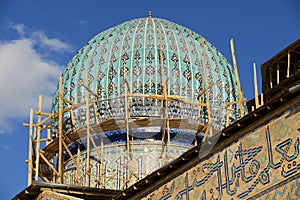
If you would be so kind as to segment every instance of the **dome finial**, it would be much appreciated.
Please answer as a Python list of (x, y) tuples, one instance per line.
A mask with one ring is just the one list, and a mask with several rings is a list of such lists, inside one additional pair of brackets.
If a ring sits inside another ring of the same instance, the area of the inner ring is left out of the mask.
[(151, 18), (152, 16), (152, 11), (148, 11), (148, 17)]

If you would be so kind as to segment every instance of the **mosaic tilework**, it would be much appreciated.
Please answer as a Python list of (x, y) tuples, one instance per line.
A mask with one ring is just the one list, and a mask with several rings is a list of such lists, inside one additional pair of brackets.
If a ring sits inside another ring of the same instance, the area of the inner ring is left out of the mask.
[(293, 176), (290, 178), (286, 180), (285, 180), (280, 184), (278, 184), (279, 187), (276, 185), (267, 190), (271, 192), (263, 192), (253, 196), (251, 199), (259, 199), (263, 200), (268, 199), (273, 200), (279, 199), (290, 200), (294, 200), (299, 199), (300, 195), (300, 175), (298, 172), (297, 175)]
[[(200, 35), (182, 26), (163, 19), (149, 17), (127, 21), (98, 34), (91, 39), (70, 61), (64, 70), (62, 75), (63, 79), (63, 92), (64, 98), (68, 99), (75, 103), (79, 103), (85, 101), (85, 89), (82, 85), (82, 83), (86, 84), (90, 90), (99, 96), (99, 100), (118, 97), (122, 96), (125, 92), (125, 86), (127, 81), (130, 93), (137, 94), (153, 94), (158, 95), (162, 94), (164, 84), (168, 95), (172, 95), (181, 96), (190, 101), (198, 102), (197, 96), (199, 91), (203, 91), (206, 87), (209, 91), (202, 96), (202, 102), (208, 101), (216, 111), (212, 111), (212, 122), (221, 129), (225, 126), (225, 114), (217, 110), (225, 110), (225, 103), (236, 101), (238, 95), (235, 75), (232, 67), (225, 57), (210, 43)], [(58, 105), (57, 96), (55, 95), (53, 101), (53, 106), (52, 111), (56, 113)], [(233, 121), (240, 118), (238, 111), (231, 116)], [(240, 110), (240, 105), (237, 105), (236, 111)], [(243, 108), (246, 113), (246, 108), (244, 104)], [(197, 117), (197, 111), (193, 114)], [(177, 114), (181, 117), (181, 112)]]
[(217, 152), (208, 159), (196, 163), (177, 177), (172, 177), (169, 182), (161, 185), (143, 198), (148, 200), (179, 199), (246, 199), (254, 197), (265, 199), (276, 199), (283, 197), (282, 199), (300, 199), (299, 186), (300, 163), (299, 148), (300, 122), (300, 106), (297, 105), (278, 116), (264, 125), (250, 132), (228, 147), (222, 150)]
[[(128, 155), (126, 149), (126, 145), (122, 144), (113, 144), (105, 146), (104, 155), (104, 175), (102, 180), (104, 181), (105, 185), (101, 187), (100, 160), (96, 154), (95, 150), (91, 150), (91, 160), (90, 164), (91, 168), (91, 187), (99, 187), (109, 189), (114, 189), (118, 190), (127, 188), (128, 187), (160, 167), (166, 163), (180, 155), (186, 150), (186, 147), (182, 145), (172, 145), (170, 153), (173, 158), (169, 158), (165, 155), (162, 156), (161, 142), (158, 141), (154, 142), (136, 142), (132, 159)], [(76, 169), (71, 159), (66, 161), (64, 177), (64, 183), (75, 185), (75, 179)], [(80, 181), (80, 185), (84, 186), (85, 184), (86, 158), (86, 154), (84, 151), (81, 155), (81, 161), (79, 173)], [(161, 160), (165, 158), (165, 162)]]
[[(171, 138), (176, 135), (177, 142), (186, 145), (177, 149), (175, 140), (170, 141), (170, 152), (179, 150), (180, 153), (176, 153), (166, 160), (170, 161), (181, 154), (189, 148), (195, 135), (187, 134), (191, 128), (195, 131), (195, 126), (187, 126), (184, 121), (205, 125), (211, 123), (215, 129), (221, 130), (225, 127), (226, 115), (226, 103), (237, 101), (238, 89), (233, 68), (224, 56), (210, 43), (200, 35), (182, 26), (163, 19), (149, 17), (128, 21), (100, 33), (91, 39), (69, 62), (62, 75), (63, 82), (62, 87), (64, 98), (71, 100), (75, 104), (84, 102), (86, 98), (86, 90), (84, 84), (98, 98), (96, 102), (90, 104), (90, 125), (110, 119), (117, 119), (117, 124), (126, 117), (133, 118), (149, 117), (155, 119), (171, 118), (183, 119), (177, 131), (170, 130)], [(113, 129), (108, 130), (109, 134), (105, 134), (111, 141), (120, 143), (116, 153), (105, 159), (107, 166), (107, 173), (117, 175), (116, 180), (126, 180), (129, 176), (128, 170), (123, 170), (129, 164), (124, 152), (127, 140), (124, 133)], [(72, 109), (73, 117), (71, 121), (71, 112), (64, 113), (64, 132), (73, 128), (80, 130), (86, 127), (86, 105)], [(246, 105), (235, 104), (230, 117), (230, 123), (240, 118), (239, 110), (242, 109), (247, 113)], [(58, 89), (53, 100), (52, 112), (58, 112)], [(108, 181), (108, 187), (118, 189), (124, 187), (115, 181)], [(156, 154), (151, 159), (156, 160), (163, 150), (162, 145), (158, 145)], [(138, 177), (132, 183), (161, 166), (157, 165)], [(153, 143), (146, 144), (148, 149), (162, 138), (153, 137)], [(168, 95), (173, 101), (162, 101), (163, 95)], [(93, 168), (98, 169), (99, 162), (94, 158)], [(210, 113), (206, 105), (197, 106), (199, 102), (209, 104)], [(52, 131), (54, 138), (57, 124), (53, 124)], [(85, 174), (84, 161), (83, 159), (81, 173)], [(71, 166), (67, 166), (65, 170), (72, 171)], [(145, 156), (140, 151), (135, 155)], [(118, 175), (118, 171), (122, 167), (123, 172)], [(66, 172), (66, 178), (72, 178)], [(201, 97), (198, 97), (199, 92), (203, 92)], [(122, 159), (121, 165), (116, 164)], [(104, 147), (109, 150), (110, 145)], [(133, 95), (128, 98), (126, 94)], [(134, 161), (137, 167), (139, 163)], [(178, 138), (179, 134), (184, 136)], [(160, 161), (154, 163), (165, 163)]]

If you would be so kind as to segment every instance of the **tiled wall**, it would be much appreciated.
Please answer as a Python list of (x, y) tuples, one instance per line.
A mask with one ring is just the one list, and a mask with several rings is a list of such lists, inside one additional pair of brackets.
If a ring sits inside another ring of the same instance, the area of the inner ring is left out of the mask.
[(296, 199), (300, 198), (300, 194), (299, 190), (300, 184), (300, 162), (299, 147), (300, 125), (300, 106), (299, 104), (292, 107), (256, 129), (249, 132), (236, 141), (234, 141), (227, 147), (216, 152), (210, 157), (201, 161), (200, 159), (193, 164), (193, 166), (189, 166), (179, 175), (172, 177), (167, 181), (162, 184), (157, 185), (157, 187), (146, 194), (141, 194), (140, 198), (149, 200), (164, 199), (253, 199), (259, 198), (264, 199)]

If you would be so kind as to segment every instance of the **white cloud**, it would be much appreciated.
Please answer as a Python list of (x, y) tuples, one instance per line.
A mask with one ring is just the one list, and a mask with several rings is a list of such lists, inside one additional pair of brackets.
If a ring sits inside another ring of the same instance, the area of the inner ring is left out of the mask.
[(56, 38), (51, 38), (46, 35), (43, 31), (39, 30), (31, 30), (28, 28), (23, 24), (16, 24), (10, 23), (7, 28), (10, 29), (17, 31), (19, 37), (24, 38), (30, 39), (32, 41), (33, 45), (38, 47), (41, 48), (46, 48), (47, 51), (51, 50), (52, 51), (60, 52), (71, 51), (71, 46), (68, 44)]
[[(44, 60), (42, 55), (36, 51), (34, 47), (41, 42), (41, 45), (45, 45), (56, 51), (67, 51), (70, 47), (58, 39), (54, 38), (50, 39), (43, 33), (35, 31), (32, 37), (22, 38), (16, 40), (3, 42), (0, 41), (0, 133), (12, 131), (14, 121), (29, 117), (29, 109), (32, 108), (36, 109), (37, 101), (39, 93), (43, 95), (43, 111), (49, 111), (51, 104), (53, 95), (57, 86), (58, 79), (62, 71), (63, 67), (50, 59)], [(15, 27), (19, 34), (24, 30), (24, 25), (16, 25)]]
[(20, 36), (24, 36), (25, 32), (25, 25), (23, 24), (11, 24), (10, 23), (9, 28), (16, 30)]
[(37, 42), (40, 45), (50, 48), (50, 50), (57, 51), (66, 51), (70, 50), (70, 46), (66, 43), (63, 42), (58, 39), (54, 38), (50, 38), (46, 36), (43, 32), (39, 31), (34, 31), (32, 35), (32, 40)]

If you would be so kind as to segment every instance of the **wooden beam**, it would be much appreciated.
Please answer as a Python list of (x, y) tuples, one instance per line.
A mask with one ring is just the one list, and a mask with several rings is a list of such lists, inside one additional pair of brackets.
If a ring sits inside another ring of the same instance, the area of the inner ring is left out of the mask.
[[(225, 105), (232, 105), (240, 103), (239, 102), (239, 100), (231, 102), (226, 102)], [(241, 99), (244, 101), (246, 101), (246, 98)]]
[[(159, 28), (160, 34), (160, 62), (162, 82), (163, 90), (163, 97), (162, 104), (164, 104), (165, 113), (164, 115), (165, 121), (163, 134), (162, 141), (162, 149), (163, 147), (164, 149), (164, 144), (165, 132), (167, 132), (167, 152), (166, 150), (167, 155), (169, 155), (170, 145), (170, 128), (168, 114), (168, 103), (167, 98), (168, 94), (167, 90), (168, 86), (168, 79), (169, 79), (168, 77), (166, 81), (165, 78), (164, 64), (163, 57), (163, 52), (162, 35), (161, 31)], [(162, 150), (163, 153), (163, 149)]]
[[(89, 96), (89, 92), (87, 88), (86, 89), (85, 97), (86, 99), (86, 132), (87, 136), (86, 134), (87, 141), (86, 145), (87, 145), (86, 150), (87, 154), (86, 152), (87, 159), (86, 157), (86, 173), (85, 175), (86, 179), (85, 185), (86, 187), (90, 187), (90, 107)], [(86, 72), (86, 82), (88, 79), (88, 72)]]
[[(67, 99), (62, 96), (61, 95), (62, 100), (66, 102), (70, 105), (73, 105), (73, 102)], [(59, 95), (61, 94), (56, 94), (56, 95), (59, 99)]]
[(29, 138), (28, 155), (28, 184), (26, 185), (30, 186), (32, 182), (32, 176), (33, 160), (32, 161), (33, 154), (33, 144), (32, 139), (33, 135), (32, 131), (33, 125), (32, 126), (33, 122), (33, 109), (30, 109), (29, 132)]
[(49, 127), (47, 130), (47, 139), (49, 140), (46, 141), (46, 145), (48, 145), (51, 140), (51, 131)]
[(287, 76), (285, 77), (289, 78), (290, 74), (290, 50), (288, 50), (288, 61), (287, 72)]
[(276, 78), (277, 82), (276, 81), (277, 85), (278, 85), (280, 81), (280, 75), (279, 66), (280, 68), (279, 63), (277, 63), (277, 68), (276, 72), (277, 74)]
[[(86, 91), (87, 91), (93, 95), (96, 99), (98, 99), (98, 95), (93, 92), (86, 84), (80, 83), (78, 83), (86, 89)], [(86, 80), (87, 80), (87, 79), (86, 78)]]
[(59, 140), (58, 165), (58, 171), (59, 175), (58, 179), (58, 183), (63, 184), (64, 181), (62, 180), (64, 179), (63, 172), (64, 171), (63, 168), (63, 146), (62, 142), (63, 138), (62, 135), (63, 133), (62, 128), (63, 108), (62, 91), (62, 77), (60, 77), (59, 84), (59, 93), (58, 100), (59, 98), (58, 113), (58, 130)]
[(50, 180), (49, 179), (42, 175), (40, 175), (40, 178), (45, 182), (50, 182)]
[(242, 92), (241, 85), (239, 77), (237, 65), (236, 61), (236, 57), (234, 47), (234, 42), (232, 38), (230, 41), (232, 57), (233, 61), (234, 68), (236, 79), (236, 81), (238, 89), (238, 95), (240, 107), (240, 114), (242, 118), (244, 115), (243, 100), (243, 96)]
[[(94, 148), (99, 159), (101, 159), (101, 155), (95, 142), (92, 136), (93, 135), (90, 135), (90, 139)], [(91, 126), (90, 128), (95, 134), (96, 130), (95, 132)]]
[(62, 142), (62, 143), (67, 152), (71, 158), (75, 166), (77, 165), (77, 163), (73, 155), (70, 151), (67, 145), (63, 139)]
[[(197, 114), (198, 118), (198, 121), (197, 119), (199, 125), (201, 122), (201, 114), (202, 106), (197, 105), (199, 106), (197, 106), (198, 110)], [(198, 130), (195, 135), (195, 139), (194, 144), (196, 147), (198, 145), (197, 136), (200, 131)], [(198, 98), (197, 99), (200, 104), (202, 99), (201, 96), (203, 96), (198, 93)]]
[[(100, 139), (101, 151), (100, 156), (102, 156), (98, 158), (100, 159), (100, 187), (104, 186), (104, 171), (103, 173), (104, 169), (104, 148), (103, 137), (102, 133), (98, 133), (99, 136), (100, 134)], [(97, 110), (97, 106), (95, 102), (94, 104), (94, 108), (95, 114), (96, 124), (99, 124), (100, 123), (98, 118), (98, 114), (99, 114)], [(98, 149), (96, 149), (97, 151), (96, 151), (99, 157), (98, 151), (99, 150)]]
[(37, 137), (37, 129), (34, 125), (33, 127), (33, 139), (34, 141)]
[(262, 92), (260, 98), (261, 96), (261, 100), (260, 105), (263, 106), (264, 104), (264, 96)]
[(23, 123), (23, 126), (28, 127), (31, 125), (28, 123)]
[(81, 156), (80, 143), (77, 148), (77, 155), (76, 170), (75, 178), (76, 180), (76, 185), (80, 185), (80, 179), (79, 181), (80, 177), (80, 164), (81, 160), (80, 158)]
[(273, 82), (272, 78), (273, 80), (272, 73), (272, 68), (270, 68), (269, 71), (269, 80), (271, 82), (269, 82), (271, 90), (273, 87)]
[[(150, 94), (127, 94), (128, 97), (139, 97), (150, 98), (154, 99), (163, 100), (165, 99), (165, 95)], [(167, 100), (172, 101), (180, 101), (180, 99), (184, 99), (185, 98), (184, 96), (176, 95), (166, 95), (167, 96)], [(99, 102), (104, 101), (108, 101), (112, 99), (108, 99), (106, 100), (99, 100)], [(122, 96), (117, 99), (121, 98), (124, 98), (125, 95), (122, 95)], [(113, 98), (116, 99), (118, 98)]]
[(197, 96), (197, 100), (198, 99), (209, 89), (215, 84), (213, 83), (209, 84), (204, 90), (201, 91), (200, 90)]
[(253, 63), (253, 69), (254, 77), (253, 81), (254, 79), (254, 84), (255, 98), (255, 108), (257, 109), (259, 106), (258, 91), (257, 78), (256, 69), (256, 65), (257, 64)]
[(132, 160), (132, 158), (130, 150), (130, 138), (129, 121), (128, 104), (128, 99), (127, 92), (128, 94), (128, 89), (125, 85), (125, 109), (124, 107), (125, 111), (125, 115), (126, 131), (126, 145), (127, 155), (128, 159)]
[(49, 138), (42, 138), (44, 139), (40, 139), (39, 141), (37, 139), (35, 140), (32, 141), (36, 143), (38, 142), (48, 142), (52, 140)]
[(211, 121), (210, 103), (209, 100), (209, 88), (208, 90), (209, 85), (208, 80), (207, 63), (207, 57), (206, 53), (205, 48), (204, 38), (202, 38), (201, 46), (202, 46), (203, 57), (204, 67), (203, 65), (205, 77), (205, 86), (204, 91), (205, 89), (205, 105), (207, 108), (208, 119), (208, 123), (212, 122)]
[(167, 137), (167, 156), (169, 156), (170, 152), (169, 153), (170, 149), (170, 144), (171, 146), (170, 142), (171, 144), (170, 139), (171, 141), (170, 136), (171, 138), (170, 133), (170, 123), (168, 115), (168, 101), (166, 101), (165, 104), (165, 110), (166, 114), (165, 115), (166, 119), (166, 123)]
[(226, 120), (225, 125), (226, 127), (229, 126), (230, 122), (231, 108), (230, 109), (231, 105), (226, 105), (225, 103), (226, 113)]
[[(36, 151), (36, 155), (35, 166), (36, 170), (35, 175), (35, 181), (38, 181), (39, 173), (39, 161), (40, 157), (39, 153), (40, 147), (40, 142), (41, 128), (39, 125), (37, 128), (37, 136), (36, 149), (35, 153)], [(42, 102), (42, 97), (40, 94), (38, 97), (38, 112), (41, 112)], [(36, 123), (40, 123), (41, 119), (41, 115), (38, 115), (38, 122)]]
[(53, 117), (53, 115), (48, 115), (46, 118), (39, 122), (35, 125), (36, 127), (40, 126)]
[(40, 156), (45, 162), (52, 170), (53, 172), (59, 176), (59, 174), (55, 168), (52, 163), (50, 163), (46, 157), (45, 157), (41, 151), (40, 152)]
[[(75, 181), (75, 185), (80, 185), (79, 177), (80, 167), (80, 153), (81, 155), (80, 147), (80, 143), (76, 142), (75, 142), (77, 145), (77, 160), (74, 164), (76, 163), (75, 167), (76, 167)], [(75, 127), (75, 120), (73, 110), (70, 110), (71, 121), (72, 123), (73, 128), (73, 132), (77, 132), (77, 131)]]
[(44, 112), (34, 112), (34, 114), (39, 115), (47, 116), (52, 115), (52, 113)]

